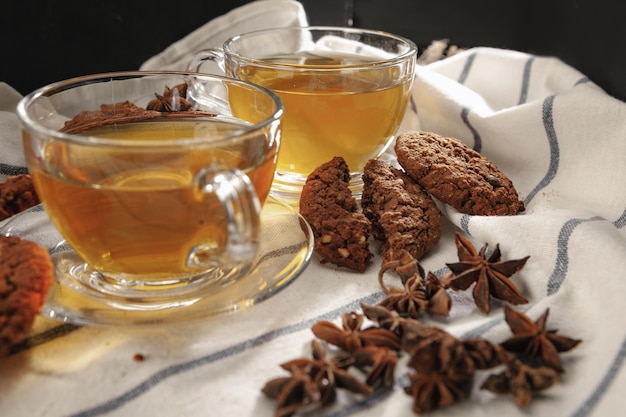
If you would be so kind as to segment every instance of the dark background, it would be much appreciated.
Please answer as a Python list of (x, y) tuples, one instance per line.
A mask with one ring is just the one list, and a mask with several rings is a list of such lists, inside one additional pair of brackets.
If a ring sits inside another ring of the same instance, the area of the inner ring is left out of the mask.
[[(460, 47), (487, 46), (513, 49), (536, 54), (557, 56), (582, 72), (612, 95), (626, 101), (626, 24), (625, 20), (626, 3), (606, 0), (303, 0), (311, 24), (346, 25), (390, 31), (410, 38), (423, 50), (432, 40), (445, 39)], [(202, 0), (165, 1), (158, 0), (5, 0), (0, 8), (0, 53), (0, 79), (24, 94), (48, 83), (79, 75), (108, 71), (137, 69), (143, 62), (213, 18), (249, 1), (245, 0), (212, 1)]]

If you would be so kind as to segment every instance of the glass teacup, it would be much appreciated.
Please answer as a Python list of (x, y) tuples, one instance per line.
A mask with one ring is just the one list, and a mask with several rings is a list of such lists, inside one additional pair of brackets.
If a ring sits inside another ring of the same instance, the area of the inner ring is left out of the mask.
[(270, 89), (280, 97), (286, 107), (283, 122), (283, 139), (272, 194), (288, 199), (297, 198), (308, 174), (318, 166), (336, 156), (342, 156), (350, 166), (355, 192), (360, 188), (362, 170), (367, 160), (379, 157), (392, 143), (406, 110), (412, 86), (417, 49), (412, 41), (392, 34), (379, 31), (337, 27), (285, 27), (241, 34), (226, 41), (222, 48), (213, 48), (197, 52), (189, 66), (190, 71), (215, 72), (207, 63), (214, 60), (227, 76), (252, 82)]
[(55, 264), (57, 275), (75, 289), (87, 291), (110, 303), (129, 309), (158, 309), (189, 303), (246, 275), (258, 250), (260, 210), (269, 193), (277, 162), (283, 106), (279, 98), (267, 89), (242, 81), (224, 77), (172, 72), (125, 72), (80, 77), (46, 86), (25, 97), (18, 106), (18, 115), (22, 123), (25, 157), (38, 194), (51, 221), (74, 252)]

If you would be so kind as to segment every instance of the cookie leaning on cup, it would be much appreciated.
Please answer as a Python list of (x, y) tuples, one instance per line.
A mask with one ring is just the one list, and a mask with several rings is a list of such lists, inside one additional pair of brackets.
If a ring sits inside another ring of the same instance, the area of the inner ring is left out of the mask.
[(407, 132), (398, 136), (395, 146), (395, 150), (398, 162), (411, 178), (420, 184), (432, 196), (463, 213), (475, 215), (516, 215), (525, 210), (523, 202), (519, 200), (518, 193), (510, 180), (493, 164), (479, 153), (471, 149), (455, 138), (445, 137), (429, 132)]
[(299, 204), (300, 214), (305, 218), (312, 228), (315, 239), (315, 250), (322, 258), (322, 262), (329, 262), (339, 266), (346, 267), (361, 272), (365, 271), (373, 255), (370, 251), (368, 242), (372, 226), (364, 214), (358, 212), (358, 204), (349, 187), (350, 179), (350, 170), (345, 160), (341, 157), (335, 157), (329, 161), (321, 165), (309, 174), (301, 193)]

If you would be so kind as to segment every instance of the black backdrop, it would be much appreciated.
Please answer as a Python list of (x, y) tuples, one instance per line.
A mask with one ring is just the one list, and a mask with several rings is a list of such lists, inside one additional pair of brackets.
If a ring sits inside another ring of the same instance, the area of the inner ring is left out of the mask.
[[(446, 38), (461, 47), (486, 46), (509, 48), (544, 55), (554, 55), (580, 70), (618, 99), (626, 100), (626, 24), (625, 20), (626, 3), (612, 0), (301, 0), (309, 14), (311, 24), (352, 24), (356, 26), (390, 31), (413, 39), (422, 50), (433, 40)], [(98, 72), (136, 69), (147, 59), (208, 21), (250, 0), (189, 0), (177, 1), (153, 0), (5, 0), (0, 7), (0, 79), (25, 94), (47, 83), (74, 76)]]

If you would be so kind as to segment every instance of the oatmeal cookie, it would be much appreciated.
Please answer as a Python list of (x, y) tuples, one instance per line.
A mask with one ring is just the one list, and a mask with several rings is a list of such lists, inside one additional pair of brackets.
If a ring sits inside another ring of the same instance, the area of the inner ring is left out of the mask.
[(370, 250), (368, 240), (371, 233), (371, 223), (363, 214), (358, 212), (358, 205), (349, 188), (350, 178), (349, 168), (342, 157), (336, 157), (317, 168), (309, 175), (303, 188), (299, 203), (300, 213), (309, 223), (314, 233), (315, 241), (315, 250), (322, 258), (324, 262), (328, 262), (361, 272), (365, 271), (373, 255)]
[(3, 220), (40, 203), (39, 198), (34, 188), (30, 175), (26, 174), (22, 174), (8, 177), (4, 182), (0, 183), (0, 220)]
[(364, 185), (362, 199), (363, 212), (372, 223), (374, 237), (382, 242), (381, 247), (381, 254), (384, 261), (397, 260), (400, 253), (404, 250), (408, 251), (414, 259), (419, 259), (436, 245), (441, 237), (442, 229), (441, 215), (437, 206), (431, 197), (405, 173), (383, 161), (371, 160), (365, 166), (363, 174)]
[(429, 194), (463, 213), (475, 215), (515, 215), (525, 210), (524, 203), (519, 200), (518, 194), (511, 181), (499, 169), (483, 156), (456, 139), (445, 137), (429, 132), (405, 132), (396, 139), (395, 150), (398, 161), (410, 177), (420, 184)]
[(31, 327), (38, 312), (43, 304), (52, 281), (52, 262), (46, 249), (31, 241), (21, 239), (14, 236), (0, 236), (0, 358), (10, 353), (12, 347), (23, 341)]

